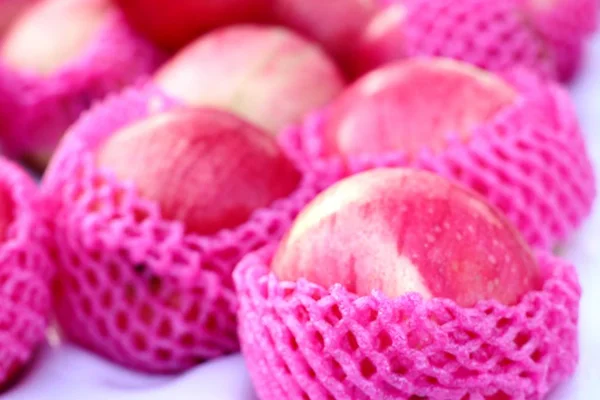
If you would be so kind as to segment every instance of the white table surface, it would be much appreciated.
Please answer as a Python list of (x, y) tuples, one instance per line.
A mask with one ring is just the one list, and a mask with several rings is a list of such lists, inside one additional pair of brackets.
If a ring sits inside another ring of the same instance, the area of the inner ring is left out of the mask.
[[(32, 369), (15, 388), (1, 397), (7, 400), (122, 400), (176, 400), (200, 399), (205, 400), (256, 400), (241, 355), (234, 355), (204, 364), (178, 376), (150, 376), (126, 370), (72, 345), (68, 344), (56, 347), (45, 346)], [(564, 246), (563, 255), (577, 265), (584, 293), (582, 298), (580, 332), (581, 359), (577, 374), (569, 381), (564, 383), (553, 392), (549, 400), (589, 400), (600, 399), (600, 200), (598, 200), (593, 215), (576, 235)], [(589, 45), (589, 54), (584, 70), (571, 88), (588, 141), (590, 153), (597, 168), (597, 184), (600, 188), (600, 35)]]

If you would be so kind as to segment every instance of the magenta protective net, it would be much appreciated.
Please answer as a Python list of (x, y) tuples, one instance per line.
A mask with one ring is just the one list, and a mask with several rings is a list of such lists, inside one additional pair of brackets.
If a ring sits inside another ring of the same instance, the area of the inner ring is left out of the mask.
[(546, 254), (537, 254), (544, 281), (542, 290), (528, 293), (515, 306), (507, 306), (494, 301), (481, 301), (472, 308), (462, 308), (449, 299), (423, 300), (419, 294), (412, 293), (393, 299), (376, 292), (369, 296), (356, 296), (337, 284), (328, 289), (304, 280), (283, 283), (268, 271), (274, 248), (270, 246), (245, 257), (237, 267), (234, 276), (240, 302), (239, 331), (242, 350), (257, 393), (261, 400), (276, 400), (288, 398), (318, 400), (418, 399), (441, 400), (484, 400), (541, 399), (558, 383), (574, 372), (578, 359), (578, 335), (577, 328), (580, 288), (574, 267)]
[(0, 157), (0, 188), (6, 190), (12, 200), (14, 218), (8, 227), (4, 241), (0, 242), (0, 389), (10, 381), (27, 364), (38, 345), (43, 341), (51, 307), (50, 282), (53, 271), (49, 256), (48, 248), (49, 240), (48, 231), (41, 222), (39, 211), (40, 205), (37, 190), (32, 179), (16, 166)]
[(0, 65), (0, 104), (10, 104), (14, 112), (0, 111), (0, 124), (5, 128), (0, 137), (0, 141), (6, 154), (15, 157), (30, 155), (43, 158), (48, 157), (65, 131), (83, 111), (87, 109), (95, 102), (110, 93), (121, 89), (153, 71), (163, 59), (163, 55), (152, 45), (131, 30), (120, 15), (116, 13), (109, 17), (97, 37), (79, 58), (70, 62), (54, 73), (48, 76), (41, 76)]
[(556, 77), (555, 57), (553, 52), (541, 35), (526, 22), (525, 17), (514, 0), (502, 1), (476, 0), (405, 0), (407, 12), (403, 25), (406, 55), (410, 57), (419, 56), (443, 56), (467, 62), (488, 70), (503, 71), (517, 66), (526, 67), (545, 77)]
[[(465, 144), (449, 133), (446, 150), (435, 154), (426, 148), (410, 163), (402, 152), (392, 152), (384, 154), (354, 156), (347, 159), (347, 175), (379, 167), (409, 167), (425, 169), (465, 184), (483, 195), (506, 214), (520, 230), (530, 244), (547, 249), (562, 241), (579, 226), (591, 210), (596, 193), (594, 173), (584, 142), (573, 105), (567, 93), (557, 85), (539, 79), (523, 69), (515, 69), (505, 78), (522, 93), (520, 98), (511, 106), (497, 114), (493, 119), (475, 128), (471, 140)], [(340, 169), (343, 160), (332, 158), (325, 160), (323, 150), (324, 125), (327, 119), (327, 109), (310, 115), (302, 125), (291, 128), (282, 133), (283, 146), (301, 153), (307, 162), (328, 162)]]
[[(163, 220), (157, 204), (141, 198), (131, 183), (121, 182), (107, 171), (98, 169), (94, 164), (94, 151), (100, 143), (121, 127), (152, 114), (178, 106), (149, 85), (139, 89), (131, 89), (96, 106), (77, 123), (66, 136), (50, 166), (42, 186), (49, 219), (55, 221), (53, 228), (59, 259), (56, 313), (62, 329), (69, 339), (127, 366), (152, 372), (175, 372), (207, 359), (238, 350), (239, 346), (236, 331), (236, 314), (237, 302), (231, 274), (236, 264), (246, 253), (280, 239), (300, 209), (334, 178), (328, 170), (320, 173), (302, 170), (301, 162), (297, 164), (303, 175), (300, 185), (291, 195), (255, 212), (247, 222), (232, 230), (224, 230), (212, 236), (186, 235), (182, 222)], [(294, 152), (289, 157), (295, 161)]]

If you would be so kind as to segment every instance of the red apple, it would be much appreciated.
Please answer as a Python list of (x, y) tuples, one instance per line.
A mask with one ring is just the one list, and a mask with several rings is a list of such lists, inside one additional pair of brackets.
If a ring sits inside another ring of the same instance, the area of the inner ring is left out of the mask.
[(6, 233), (13, 219), (13, 201), (10, 192), (7, 188), (0, 186), (0, 244), (6, 237)]
[(111, 8), (110, 0), (51, 0), (40, 2), (28, 9), (14, 24), (7, 34), (1, 49), (1, 55), (5, 63), (12, 67), (27, 70), (44, 75), (50, 74), (65, 64), (78, 57), (98, 33)]
[(159, 45), (167, 49), (178, 49), (207, 31), (223, 26), (245, 22), (257, 22), (266, 20), (270, 10), (272, 0), (114, 0), (122, 9), (130, 22), (135, 28)]
[(476, 193), (431, 173), (413, 170), (393, 169), (377, 169), (347, 178), (322, 193), (303, 210), (281, 244), (272, 263), (272, 270), (279, 279), (293, 281), (303, 278), (328, 287), (338, 282), (357, 295), (367, 295), (376, 289), (393, 298), (409, 292), (418, 292), (425, 298), (439, 297), (452, 299), (462, 306), (471, 306), (481, 299), (495, 299), (506, 304), (513, 304), (529, 291), (539, 289), (541, 282), (540, 271), (530, 249), (520, 234), (502, 214)]
[(370, 22), (362, 32), (356, 43), (354, 51), (354, 56), (351, 61), (350, 68), (353, 76), (359, 76), (380, 66), (403, 59), (407, 56), (405, 51), (404, 42), (405, 39), (404, 34), (403, 24), (407, 14), (406, 6), (399, 2), (395, 2), (378, 13), (372, 18)]
[(182, 109), (159, 114), (126, 127), (109, 138), (100, 149), (97, 158), (98, 165), (114, 172), (120, 179), (134, 182), (141, 195), (158, 203), (165, 218), (184, 222), (188, 231), (208, 235), (226, 228), (232, 228), (246, 221), (254, 210), (268, 206), (274, 201), (291, 193), (298, 186), (300, 174), (282, 152), (273, 138), (255, 127), (226, 112), (214, 109), (202, 108), (198, 109)]
[(0, 0), (0, 35), (3, 35), (18, 16), (28, 7), (36, 0)]
[(365, 153), (380, 153), (393, 150), (404, 150), (410, 158), (426, 147), (436, 152), (446, 148), (448, 134), (456, 134), (463, 142), (470, 139), (474, 127), (491, 119), (500, 111), (514, 102), (517, 96), (516, 90), (502, 79), (491, 73), (463, 63), (446, 59), (414, 59), (406, 62), (390, 64), (372, 72), (362, 78), (344, 92), (333, 105), (325, 129), (325, 151), (329, 154), (340, 154), (344, 156)]
[(184, 49), (172, 60), (156, 73), (155, 81), (165, 92), (190, 104), (198, 106), (214, 106), (231, 111), (270, 132), (275, 134), (287, 125), (297, 122), (308, 112), (327, 103), (342, 91), (344, 83), (334, 64), (319, 47), (282, 28), (256, 25), (239, 25), (215, 31), (199, 39)]
[(344, 65), (351, 62), (354, 57), (354, 46), (362, 31), (380, 8), (378, 0), (273, 0), (274, 16), (276, 21), (299, 32), (307, 37), (317, 41)]

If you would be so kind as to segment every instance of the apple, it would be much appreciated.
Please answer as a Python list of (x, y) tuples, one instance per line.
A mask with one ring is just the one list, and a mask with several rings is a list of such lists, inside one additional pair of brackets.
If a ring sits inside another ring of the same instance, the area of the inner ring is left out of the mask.
[(401, 2), (394, 2), (376, 14), (362, 32), (356, 43), (354, 50), (354, 56), (349, 68), (354, 76), (359, 76), (380, 66), (396, 61), (401, 60), (407, 57), (405, 46), (404, 22), (407, 15), (407, 10), (405, 5)]
[(110, 0), (51, 0), (40, 2), (30, 7), (14, 24), (6, 36), (2, 46), (0, 55), (5, 63), (14, 68), (22, 69), (42, 75), (49, 75), (67, 63), (77, 58), (97, 35), (111, 10)]
[(0, 3), (0, 35), (3, 35), (18, 16), (28, 7), (33, 4), (35, 0), (2, 0)]
[(373, 170), (356, 175), (339, 182), (316, 197), (300, 214), (278, 248), (272, 263), (272, 271), (280, 280), (293, 281), (303, 278), (326, 287), (338, 283), (357, 295), (369, 295), (376, 289), (390, 297), (397, 297), (409, 292), (418, 292), (426, 299), (437, 297), (452, 299), (461, 306), (468, 307), (483, 299), (494, 299), (505, 304), (514, 304), (527, 292), (538, 289), (541, 284), (540, 270), (530, 249), (520, 234), (500, 211), (496, 210), (475, 192), (429, 172), (392, 168)]
[(379, 0), (329, 0), (325, 1), (319, 0), (273, 0), (273, 14), (276, 22), (293, 29), (309, 38), (318, 42), (344, 66), (352, 62), (355, 56), (354, 46), (362, 31), (372, 18), (380, 9)]
[(344, 83), (335, 65), (319, 47), (280, 27), (249, 25), (238, 25), (217, 30), (198, 39), (180, 52), (156, 73), (154, 82), (168, 94), (189, 104), (197, 106), (212, 106), (229, 110), (275, 135), (287, 125), (298, 122), (307, 112), (326, 104), (342, 91)]
[(133, 182), (142, 197), (158, 203), (164, 218), (184, 222), (187, 231), (204, 235), (213, 234), (222, 229), (233, 228), (246, 221), (255, 209), (268, 206), (273, 202), (288, 195), (298, 186), (300, 174), (279, 148), (275, 140), (263, 131), (225, 111), (207, 108), (169, 110), (127, 126), (107, 139), (97, 151), (97, 165), (114, 173), (121, 180)]
[(272, 0), (140, 0), (115, 0), (124, 12), (132, 26), (157, 44), (167, 49), (175, 50), (183, 46), (207, 31), (223, 26), (246, 22), (258, 22), (267, 20)]
[(518, 95), (516, 89), (496, 75), (464, 63), (447, 59), (421, 59), (417, 58), (384, 66), (366, 75), (346, 90), (332, 105), (325, 128), (325, 138), (324, 149), (327, 154), (347, 156), (368, 153), (374, 154), (392, 151), (404, 151), (410, 159), (426, 147), (437, 153), (446, 148), (448, 136), (452, 134), (462, 141), (468, 141), (472, 135), (473, 128), (492, 119), (499, 112), (515, 102)]
[(2, 187), (0, 183), (0, 245), (5, 240), (7, 231), (12, 222), (13, 218), (13, 201), (10, 192), (9, 188)]

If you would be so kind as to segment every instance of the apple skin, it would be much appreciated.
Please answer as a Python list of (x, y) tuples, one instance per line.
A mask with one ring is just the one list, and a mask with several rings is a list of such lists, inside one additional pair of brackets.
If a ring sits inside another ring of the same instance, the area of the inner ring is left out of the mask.
[(13, 25), (3, 41), (1, 52), (3, 62), (14, 68), (22, 69), (42, 75), (49, 75), (70, 61), (79, 57), (97, 34), (112, 9), (110, 0), (54, 0), (50, 1), (42, 1), (30, 7)]
[(272, 0), (148, 0), (114, 0), (119, 5), (134, 28), (158, 45), (168, 50), (177, 50), (195, 39), (202, 34), (219, 27), (246, 22), (262, 22), (268, 20), (270, 12)]
[(334, 56), (343, 67), (351, 65), (356, 55), (354, 49), (355, 43), (372, 18), (381, 8), (378, 0), (329, 0), (325, 1), (319, 0), (273, 0), (273, 17), (276, 22), (288, 27), (321, 44), (328, 52)]
[(500, 111), (514, 103), (518, 95), (516, 89), (495, 75), (467, 64), (447, 59), (417, 59), (385, 65), (364, 76), (350, 87), (332, 104), (326, 124), (324, 149), (326, 154), (347, 156), (361, 154), (376, 154), (394, 151), (404, 151), (410, 160), (426, 147), (436, 153), (445, 149), (449, 135), (456, 135), (463, 143), (470, 139), (475, 127), (490, 120)]
[(217, 109), (200, 108), (196, 109), (180, 109), (156, 115), (128, 126), (117, 132), (103, 143), (97, 154), (97, 165), (111, 171), (121, 180), (133, 182), (142, 196), (159, 204), (164, 218), (183, 222), (188, 232), (204, 235), (210, 235), (227, 228), (233, 228), (246, 221), (254, 210), (268, 206), (273, 202), (290, 194), (298, 185), (301, 175), (281, 151), (274, 139), (262, 131), (229, 113)]
[(378, 169), (356, 175), (339, 182), (315, 198), (300, 214), (278, 248), (272, 263), (272, 271), (280, 280), (293, 281), (303, 278), (326, 287), (339, 283), (348, 290), (359, 295), (369, 295), (374, 290), (378, 290), (390, 297), (397, 297), (409, 292), (418, 292), (425, 298), (439, 297), (452, 299), (460, 305), (468, 307), (483, 299), (493, 299), (506, 304), (514, 304), (527, 292), (538, 289), (541, 284), (540, 272), (531, 250), (519, 233), (505, 217), (476, 193), (429, 172), (404, 169)]
[(7, 188), (0, 186), (0, 245), (5, 240), (7, 231), (13, 220), (13, 210), (14, 204), (10, 192)]
[(363, 30), (355, 45), (354, 56), (349, 64), (349, 68), (353, 76), (360, 76), (383, 65), (404, 59), (408, 56), (404, 44), (405, 40), (404, 27), (404, 23), (407, 13), (406, 7), (400, 2), (394, 2), (377, 13)]
[(238, 25), (217, 30), (200, 38), (185, 48), (155, 74), (154, 82), (169, 95), (194, 106), (213, 106), (231, 111), (275, 135), (288, 125), (296, 123), (307, 113), (328, 103), (344, 89), (344, 81), (336, 66), (318, 46), (281, 27), (250, 25)]
[(0, 0), (0, 36), (4, 35), (5, 32), (9, 29), (11, 25), (20, 15), (23, 11), (27, 9), (30, 5), (34, 4), (36, 0)]

